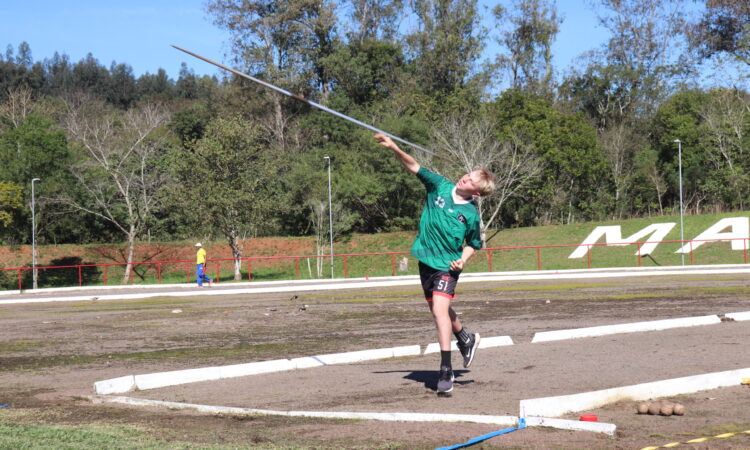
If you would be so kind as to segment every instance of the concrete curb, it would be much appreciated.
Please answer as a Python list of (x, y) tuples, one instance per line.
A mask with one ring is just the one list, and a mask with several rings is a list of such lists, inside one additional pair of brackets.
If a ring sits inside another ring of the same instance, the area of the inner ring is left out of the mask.
[(129, 375), (121, 377), (94, 382), (94, 391), (98, 394), (109, 394), (130, 392), (136, 390), (135, 375)]
[(312, 357), (323, 365), (344, 364), (359, 362), (369, 360), (385, 359), (394, 357), (407, 356), (419, 356), (421, 349), (419, 345), (411, 346), (388, 348), (366, 350), (333, 354), (317, 355)]
[(725, 314), (725, 317), (738, 321), (743, 321), (750, 320), (750, 311), (746, 312), (742, 312)]
[[(513, 345), (512, 339), (508, 336), (496, 336), (494, 337), (481, 337), (480, 343), (478, 348), (488, 348), (502, 346)], [(440, 348), (439, 343), (431, 343), (426, 346), (423, 355), (440, 352)], [(451, 341), (451, 351), (458, 351), (457, 342), (457, 341)]]
[(750, 377), (750, 368), (717, 372), (627, 386), (569, 395), (524, 400), (520, 402), (520, 417), (533, 416), (556, 417), (567, 413), (584, 411), (593, 409), (622, 400), (637, 401), (697, 392), (740, 384), (743, 377)]
[(418, 345), (398, 347), (367, 350), (334, 354), (328, 354), (290, 359), (273, 360), (223, 366), (218, 366), (136, 375), (132, 375), (94, 382), (94, 389), (97, 394), (106, 395), (129, 392), (135, 390), (145, 390), (190, 383), (269, 373), (337, 364), (344, 364), (372, 360), (408, 356), (419, 356), (422, 348)]
[(714, 324), (721, 323), (721, 319), (716, 315), (703, 316), (671, 319), (613, 325), (609, 325), (576, 329), (560, 330), (536, 333), (532, 339), (532, 343), (555, 341), (559, 340), (579, 338), (600, 336), (613, 334), (664, 330), (673, 328)]
[(526, 422), (527, 426), (536, 426), (549, 427), (559, 429), (575, 431), (588, 431), (602, 433), (612, 436), (615, 434), (616, 428), (615, 424), (599, 422), (591, 422), (570, 420), (544, 417), (526, 417)]

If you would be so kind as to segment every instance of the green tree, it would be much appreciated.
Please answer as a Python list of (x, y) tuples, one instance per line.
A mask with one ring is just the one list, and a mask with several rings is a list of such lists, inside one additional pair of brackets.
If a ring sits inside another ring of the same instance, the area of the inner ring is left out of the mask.
[[(0, 135), (0, 157), (4, 162), (0, 167), (0, 180), (13, 183), (23, 187), (24, 202), (30, 199), (30, 183), (33, 178), (40, 178), (46, 182), (42, 194), (48, 188), (53, 192), (64, 184), (67, 168), (70, 163), (68, 143), (64, 132), (50, 119), (43, 115), (45, 108), (31, 96), (31, 91), (26, 89), (10, 92), (6, 101), (0, 105), (0, 130), (5, 130)], [(30, 235), (28, 210), (24, 209), (16, 211), (15, 223), (4, 230), (3, 237), (6, 242), (30, 242)], [(47, 220), (45, 215), (54, 213), (54, 208), (49, 208), (44, 198), (40, 198), (38, 206), (40, 229), (40, 234), (44, 233), (46, 226), (52, 222)]]
[(131, 107), (137, 99), (137, 92), (136, 81), (130, 66), (126, 64), (117, 64), (113, 62), (110, 68), (109, 73), (108, 82), (106, 88), (106, 100), (111, 104), (123, 109), (127, 109)]
[(706, 200), (706, 196), (699, 187), (703, 184), (707, 174), (705, 170), (703, 149), (700, 143), (701, 138), (700, 123), (700, 105), (708, 100), (703, 90), (696, 89), (677, 92), (660, 105), (655, 116), (652, 139), (652, 146), (659, 151), (659, 160), (663, 165), (663, 170), (668, 187), (667, 194), (667, 203), (671, 205), (674, 212), (679, 209), (678, 171), (678, 149), (674, 139), (680, 139), (682, 146), (684, 208), (688, 210), (699, 207)]
[(747, 154), (750, 146), (750, 95), (745, 92), (719, 88), (710, 91), (708, 101), (700, 105), (699, 113), (702, 120), (701, 139), (706, 150), (707, 161), (713, 169), (715, 174), (712, 180), (716, 187), (716, 197), (723, 200), (724, 206), (730, 209), (744, 210), (750, 199), (750, 158)]
[(14, 210), (21, 208), (23, 206), (22, 199), (22, 187), (10, 182), (0, 181), (0, 225), (7, 227), (13, 222)]
[(599, 151), (595, 129), (589, 125), (581, 114), (566, 114), (554, 109), (548, 99), (509, 89), (489, 105), (489, 112), (496, 124), (499, 140), (518, 143), (531, 149), (542, 165), (541, 174), (519, 195), (520, 199), (509, 200), (504, 222), (522, 224), (570, 223), (604, 217), (611, 206), (611, 192), (610, 179), (606, 170), (606, 163)]
[[(214, 19), (214, 23), (229, 31), (235, 61), (245, 66), (251, 74), (256, 74), (273, 84), (294, 92), (303, 92), (310, 80), (301, 80), (298, 76), (305, 71), (305, 59), (302, 51), (307, 35), (299, 15), (289, 13), (288, 9), (290, 2), (278, 0), (211, 0), (208, 4), (208, 12)], [(287, 115), (284, 109), (284, 98), (281, 94), (273, 93), (254, 87), (270, 98), (272, 103), (266, 120), (275, 144), (281, 148), (286, 148), (286, 135), (289, 124)]]
[(694, 23), (690, 24), (688, 31), (691, 47), (701, 59), (708, 59), (720, 54), (727, 54), (750, 66), (750, 4), (745, 0), (705, 0), (706, 7), (701, 17)]
[(278, 204), (274, 196), (278, 178), (275, 163), (277, 158), (264, 143), (264, 137), (261, 129), (258, 125), (244, 120), (237, 115), (217, 117), (209, 123), (203, 136), (192, 144), (176, 149), (172, 156), (170, 165), (178, 182), (173, 191), (173, 197), (186, 208), (186, 214), (196, 230), (219, 233), (226, 239), (234, 259), (234, 279), (240, 280), (241, 258), (244, 252), (243, 239), (270, 233), (273, 228), (273, 218), (277, 213)]
[(633, 207), (635, 213), (644, 213), (650, 216), (655, 214), (664, 215), (664, 196), (668, 187), (664, 178), (662, 166), (664, 164), (659, 160), (658, 153), (652, 146), (648, 145), (636, 154), (634, 158), (633, 188)]
[(362, 41), (355, 41), (346, 46), (341, 46), (332, 54), (324, 58), (321, 63), (334, 81), (338, 95), (346, 97), (358, 105), (367, 105), (388, 99), (406, 76), (405, 59), (401, 49), (398, 45), (388, 42), (367, 39)]
[[(509, 72), (511, 76), (511, 88), (526, 90), (538, 94), (551, 94), (554, 87), (554, 72), (552, 64), (552, 45), (559, 30), (559, 24), (563, 21), (558, 16), (554, 2), (547, 0), (513, 0), (513, 11), (508, 11), (501, 4), (494, 7), (493, 12), (498, 28), (503, 30), (497, 42), (507, 49), (507, 53), (498, 56), (498, 65)], [(508, 26), (504, 26), (507, 21)]]
[(109, 85), (109, 72), (90, 52), (86, 57), (75, 64), (72, 70), (72, 85), (73, 91), (81, 91), (99, 98), (106, 98)]
[(404, 4), (403, 0), (349, 0), (351, 7), (351, 19), (354, 24), (350, 36), (350, 43), (357, 43), (361, 44), (366, 40), (381, 40), (390, 41), (395, 39), (398, 31), (399, 19), (403, 14)]
[(424, 91), (433, 96), (443, 96), (463, 87), (470, 81), (470, 77), (475, 75), (476, 65), (484, 48), (487, 32), (481, 23), (477, 0), (416, 0), (413, 5), (419, 28), (405, 37), (410, 48), (414, 69)]

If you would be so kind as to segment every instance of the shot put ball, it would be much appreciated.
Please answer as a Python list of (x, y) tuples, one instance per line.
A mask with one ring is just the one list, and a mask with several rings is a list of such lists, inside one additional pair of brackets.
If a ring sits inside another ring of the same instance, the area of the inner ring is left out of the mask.
[(661, 408), (660, 410), (660, 414), (664, 416), (669, 416), (673, 414), (673, 404), (669, 403), (664, 403)]
[(673, 414), (681, 416), (684, 415), (685, 411), (685, 409), (684, 405), (677, 403), (676, 405), (675, 403), (673, 410)]
[(652, 415), (656, 415), (660, 414), (661, 408), (662, 405), (660, 401), (655, 401), (650, 404), (648, 408), (648, 414)]
[(640, 414), (647, 414), (649, 409), (649, 404), (647, 403), (641, 403), (637, 405), (637, 413)]

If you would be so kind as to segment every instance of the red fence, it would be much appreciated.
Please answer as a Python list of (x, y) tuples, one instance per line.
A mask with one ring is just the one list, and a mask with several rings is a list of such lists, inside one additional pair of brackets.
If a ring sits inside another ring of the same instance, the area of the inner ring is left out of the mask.
[[(311, 274), (310, 261), (322, 262), (335, 261), (336, 271), (344, 278), (349, 278), (353, 259), (357, 260), (355, 276), (386, 275), (396, 276), (397, 272), (416, 273), (413, 263), (411, 272), (400, 265), (408, 266), (409, 259), (408, 252), (378, 252), (329, 255), (259, 256), (239, 258), (240, 267), (245, 273), (242, 278), (252, 282), (254, 276), (252, 271), (267, 267), (294, 264), (293, 274), (289, 266), (271, 276), (265, 275), (267, 279), (302, 279), (301, 261), (307, 261), (310, 278), (320, 278)], [(112, 271), (122, 272), (124, 279), (125, 267), (130, 266), (128, 283), (133, 284), (136, 276), (144, 283), (162, 283), (164, 274), (168, 273), (171, 279), (175, 280), (175, 274), (184, 272), (184, 279), (188, 284), (194, 279), (195, 263), (191, 260), (154, 261), (131, 263), (84, 264), (61, 266), (37, 266), (36, 270), (47, 276), (40, 278), (40, 285), (71, 286), (121, 284), (112, 282)], [(470, 261), (466, 271), (504, 271), (585, 268), (580, 262), (567, 260), (568, 249), (580, 247), (581, 244), (496, 247), (483, 249)], [(632, 267), (644, 265), (644, 259), (648, 258), (650, 264), (661, 265), (650, 255), (641, 255), (641, 247), (646, 244), (690, 244), (689, 265), (697, 263), (693, 248), (697, 243), (743, 241), (742, 262), (736, 255), (736, 251), (713, 248), (701, 262), (706, 264), (727, 263), (748, 264), (748, 238), (704, 241), (653, 241), (624, 244), (600, 243), (587, 245), (585, 269), (595, 267), (592, 247), (626, 246), (629, 252), (636, 246), (635, 255), (620, 252), (613, 265), (611, 256), (598, 258), (610, 264), (606, 267)], [(0, 268), (4, 289), (13, 289), (16, 283), (19, 291), (30, 287), (33, 267)], [(208, 259), (205, 272), (214, 276), (216, 282), (221, 282), (223, 265), (225, 279), (233, 279), (235, 259)], [(669, 266), (678, 264), (674, 255), (661, 250), (660, 255)], [(496, 261), (498, 255), (503, 256), (512, 251), (513, 257)], [(316, 272), (326, 274), (328, 269), (324, 266), (322, 271), (316, 266)], [(65, 270), (65, 277), (50, 275), (54, 271), (58, 274)], [(405, 257), (408, 264), (402, 264)], [(402, 259), (397, 261), (399, 255)]]

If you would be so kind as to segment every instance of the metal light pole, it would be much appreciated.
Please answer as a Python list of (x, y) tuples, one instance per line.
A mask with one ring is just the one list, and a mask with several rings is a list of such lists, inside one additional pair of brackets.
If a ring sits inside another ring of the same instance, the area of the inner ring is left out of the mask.
[(32, 288), (37, 290), (38, 286), (38, 279), (36, 265), (36, 232), (35, 209), (35, 192), (34, 183), (41, 180), (38, 178), (33, 178), (31, 181), (31, 201), (32, 223)]
[(331, 179), (331, 160), (329, 156), (325, 156), (324, 158), (328, 163), (328, 187), (329, 219), (329, 229), (330, 251), (331, 279), (335, 278), (334, 273), (334, 260), (333, 237), (332, 220)]
[[(681, 146), (681, 142), (678, 138), (673, 141), (678, 144), (678, 158), (679, 190), (680, 212), (680, 230), (681, 250), (684, 245), (684, 233), (683, 210), (683, 198), (682, 175), (682, 169)], [(685, 262), (684, 252), (681, 251), (682, 266), (684, 266)]]

